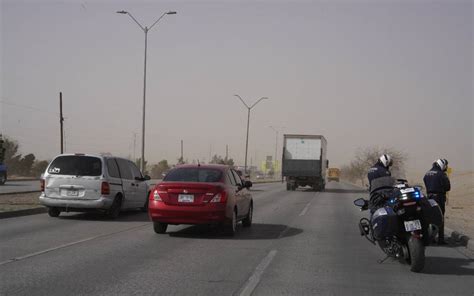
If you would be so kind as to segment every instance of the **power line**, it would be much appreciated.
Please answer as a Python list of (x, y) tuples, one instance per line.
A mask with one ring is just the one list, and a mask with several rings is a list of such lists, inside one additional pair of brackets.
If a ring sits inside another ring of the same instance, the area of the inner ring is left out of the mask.
[(38, 108), (30, 106), (19, 104), (11, 102), (4, 100), (0, 100), (0, 104), (1, 103), (5, 105), (8, 105), (17, 107), (27, 109), (29, 109), (33, 111), (37, 111), (45, 113), (59, 115), (59, 113), (45, 110)]

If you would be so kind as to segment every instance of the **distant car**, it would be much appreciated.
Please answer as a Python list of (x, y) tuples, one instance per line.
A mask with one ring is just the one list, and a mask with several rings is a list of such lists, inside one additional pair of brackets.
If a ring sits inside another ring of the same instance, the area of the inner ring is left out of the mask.
[(48, 166), (41, 180), (41, 188), (40, 203), (48, 207), (48, 212), (51, 217), (58, 217), (61, 212), (82, 212), (94, 210), (100, 210), (106, 213), (110, 218), (116, 218), (122, 209), (140, 208), (144, 211), (147, 211), (149, 188), (145, 181), (149, 180), (150, 176), (143, 176), (137, 166), (131, 161), (126, 159), (108, 156), (108, 157), (85, 154), (63, 154), (56, 157)]
[(0, 164), (0, 185), (4, 185), (7, 179), (7, 169), (6, 165), (5, 165), (1, 163)]
[(249, 181), (243, 181), (236, 171), (225, 165), (183, 165), (170, 170), (161, 183), (156, 185), (150, 194), (149, 203), (149, 215), (154, 225), (154, 232), (159, 233), (165, 233), (169, 224), (175, 225), (180, 224), (218, 224), (222, 226), (227, 235), (235, 235), (237, 222), (242, 221), (244, 227), (250, 227), (252, 223), (253, 211), (253, 201), (249, 189), (253, 184)]

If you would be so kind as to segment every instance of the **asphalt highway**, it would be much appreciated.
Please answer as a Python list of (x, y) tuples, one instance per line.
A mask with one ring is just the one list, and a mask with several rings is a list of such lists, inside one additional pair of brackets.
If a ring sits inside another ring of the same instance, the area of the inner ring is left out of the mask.
[(367, 194), (350, 185), (331, 182), (325, 192), (314, 192), (307, 190), (288, 192), (283, 184), (261, 184), (253, 186), (254, 210), (254, 225), (250, 228), (239, 227), (235, 237), (226, 237), (215, 228), (182, 225), (168, 227), (168, 234), (155, 234), (146, 214), (138, 212), (124, 212), (118, 220), (109, 220), (98, 214), (63, 213), (59, 218), (51, 218), (46, 214), (4, 219), (0, 225), (0, 295), (305, 295), (474, 295), (474, 254), (462, 246), (428, 247), (426, 251), (426, 263), (424, 271), (418, 274), (410, 272), (408, 266), (389, 260), (381, 264), (376, 261), (384, 258), (382, 251), (359, 235), (357, 224), (359, 218), (368, 215), (351, 204), (353, 200)]
[(40, 182), (39, 180), (29, 181), (13, 181), (7, 180), (5, 184), (0, 186), (0, 194), (3, 193), (12, 193), (23, 192), (40, 191)]

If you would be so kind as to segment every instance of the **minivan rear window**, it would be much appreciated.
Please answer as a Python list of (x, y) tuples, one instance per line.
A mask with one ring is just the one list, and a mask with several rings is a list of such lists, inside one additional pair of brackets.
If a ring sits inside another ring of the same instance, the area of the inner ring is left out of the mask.
[(48, 169), (48, 174), (59, 175), (89, 176), (100, 176), (102, 173), (102, 164), (101, 159), (96, 157), (86, 156), (60, 156), (55, 159), (51, 164)]
[(163, 181), (191, 182), (220, 182), (222, 179), (222, 171), (217, 169), (195, 168), (179, 168), (170, 171), (164, 178)]

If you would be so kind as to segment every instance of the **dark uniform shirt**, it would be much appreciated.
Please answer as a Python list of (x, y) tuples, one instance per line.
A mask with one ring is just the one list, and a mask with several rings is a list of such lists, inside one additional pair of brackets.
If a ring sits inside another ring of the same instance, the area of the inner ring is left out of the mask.
[[(371, 192), (378, 189), (376, 185), (374, 181), (378, 179), (381, 181), (384, 180), (391, 180), (391, 178), (387, 178), (387, 177), (391, 177), (391, 173), (384, 165), (379, 162), (378, 161), (375, 165), (368, 170), (368, 177), (370, 189)], [(387, 184), (389, 186), (393, 185), (393, 183), (388, 183), (390, 184)], [(386, 181), (382, 182), (386, 183)], [(384, 187), (386, 186), (382, 186), (380, 187)]]
[(432, 169), (427, 172), (424, 177), (424, 181), (426, 189), (428, 194), (432, 193), (437, 194), (444, 194), (451, 189), (450, 181), (445, 172), (441, 170), (438, 166), (433, 166)]

